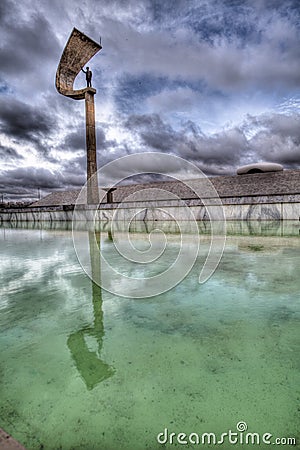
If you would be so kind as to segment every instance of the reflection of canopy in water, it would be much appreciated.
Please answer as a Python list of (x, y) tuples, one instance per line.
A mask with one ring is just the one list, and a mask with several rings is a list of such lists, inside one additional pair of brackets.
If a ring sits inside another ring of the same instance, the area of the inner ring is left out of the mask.
[[(110, 366), (101, 359), (98, 354), (102, 349), (102, 339), (101, 332), (95, 328), (89, 327), (90, 328), (82, 329), (73, 333), (68, 337), (67, 343), (76, 367), (84, 381), (88, 389), (91, 390), (101, 382), (113, 376), (115, 372), (114, 368)], [(85, 339), (89, 337), (92, 338), (94, 337), (98, 342), (98, 352), (90, 350)]]
[(97, 43), (75, 28), (74, 28), (66, 45), (62, 55), (56, 74), (56, 88), (60, 94), (79, 100), (84, 99), (84, 95), (87, 89), (90, 90), (93, 88), (88, 88), (77, 90), (73, 89), (74, 80), (84, 65), (102, 48), (100, 44)]

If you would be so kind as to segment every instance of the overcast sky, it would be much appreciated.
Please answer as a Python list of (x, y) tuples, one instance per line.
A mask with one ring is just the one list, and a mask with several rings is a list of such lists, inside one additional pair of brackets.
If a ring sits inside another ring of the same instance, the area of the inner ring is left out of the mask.
[[(84, 101), (76, 101), (59, 95), (55, 88), (55, 73), (64, 47), (74, 26), (98, 42), (101, 34), (103, 49), (88, 63), (93, 72), (93, 86), (98, 90), (95, 97), (98, 159), (99, 167), (115, 158), (136, 152), (157, 151), (175, 154), (195, 163), (207, 175), (234, 174), (239, 165), (260, 161), (270, 161), (283, 164), (285, 168), (300, 168), (300, 0), (135, 0), (63, 0), (0, 0), (0, 191), (6, 199), (36, 198), (38, 187), (44, 196), (52, 190), (75, 189), (84, 184), (86, 169)], [(75, 88), (85, 87), (85, 77), (83, 73), (76, 78)]]

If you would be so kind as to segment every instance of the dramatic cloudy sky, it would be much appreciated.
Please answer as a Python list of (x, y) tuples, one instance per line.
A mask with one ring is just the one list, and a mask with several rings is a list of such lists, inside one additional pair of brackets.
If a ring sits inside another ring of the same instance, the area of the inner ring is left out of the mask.
[[(85, 181), (85, 159), (84, 102), (66, 98), (56, 92), (54, 84), (56, 70), (63, 49), (74, 26), (98, 42), (101, 34), (103, 50), (94, 57), (89, 64), (93, 71), (93, 84), (97, 89), (96, 106), (98, 166), (121, 156), (136, 152), (157, 151), (178, 155), (194, 163), (208, 175), (233, 174), (239, 165), (259, 161), (281, 162), (286, 168), (300, 168), (300, 4), (299, 0), (97, 0), (0, 0), (0, 191), (6, 199), (36, 198), (38, 187), (44, 196), (52, 190), (79, 188)], [(82, 73), (76, 81), (76, 88), (85, 87), (85, 79)]]

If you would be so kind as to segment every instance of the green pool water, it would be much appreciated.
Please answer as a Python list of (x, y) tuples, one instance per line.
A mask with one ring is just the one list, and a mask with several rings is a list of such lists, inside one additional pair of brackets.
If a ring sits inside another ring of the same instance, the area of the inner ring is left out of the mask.
[[(297, 438), (296, 446), (278, 445), (274, 448), (300, 448), (299, 423), (300, 376), (299, 341), (300, 237), (231, 236), (227, 238), (224, 255), (215, 274), (203, 285), (198, 284), (199, 268), (202, 262), (201, 254), (194, 268), (182, 282), (169, 292), (147, 299), (119, 298), (92, 284), (77, 260), (70, 231), (56, 230), (1, 229), (0, 234), (0, 427), (16, 438), (28, 449), (89, 449), (122, 450), (170, 448), (273, 448), (265, 442), (259, 445), (231, 444), (226, 440), (223, 444), (178, 444), (177, 433), (191, 434), (215, 433), (218, 438), (229, 430), (236, 432), (237, 422), (247, 423), (247, 432), (272, 434), (271, 443), (277, 438)], [(101, 236), (101, 249), (109, 255), (111, 243), (104, 232)], [(156, 437), (167, 429), (167, 443), (159, 443)], [(119, 267), (121, 272), (131, 270), (125, 260)], [(140, 233), (139, 242), (147, 238)]]

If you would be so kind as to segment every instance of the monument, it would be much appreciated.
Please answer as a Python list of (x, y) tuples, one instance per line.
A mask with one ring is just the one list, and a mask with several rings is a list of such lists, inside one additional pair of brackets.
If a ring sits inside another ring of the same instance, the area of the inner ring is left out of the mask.
[[(56, 74), (56, 88), (59, 93), (75, 100), (85, 100), (86, 124), (86, 139), (87, 161), (87, 204), (99, 204), (99, 195), (97, 178), (96, 174), (97, 170), (96, 140), (95, 125), (95, 118), (94, 97), (96, 90), (91, 86), (92, 74), (88, 67), (85, 72), (83, 68), (86, 64), (96, 53), (102, 49), (102, 46), (75, 28), (74, 28), (65, 47), (58, 66)], [(74, 90), (73, 86), (76, 77), (81, 70), (86, 74), (87, 87), (82, 89)]]

